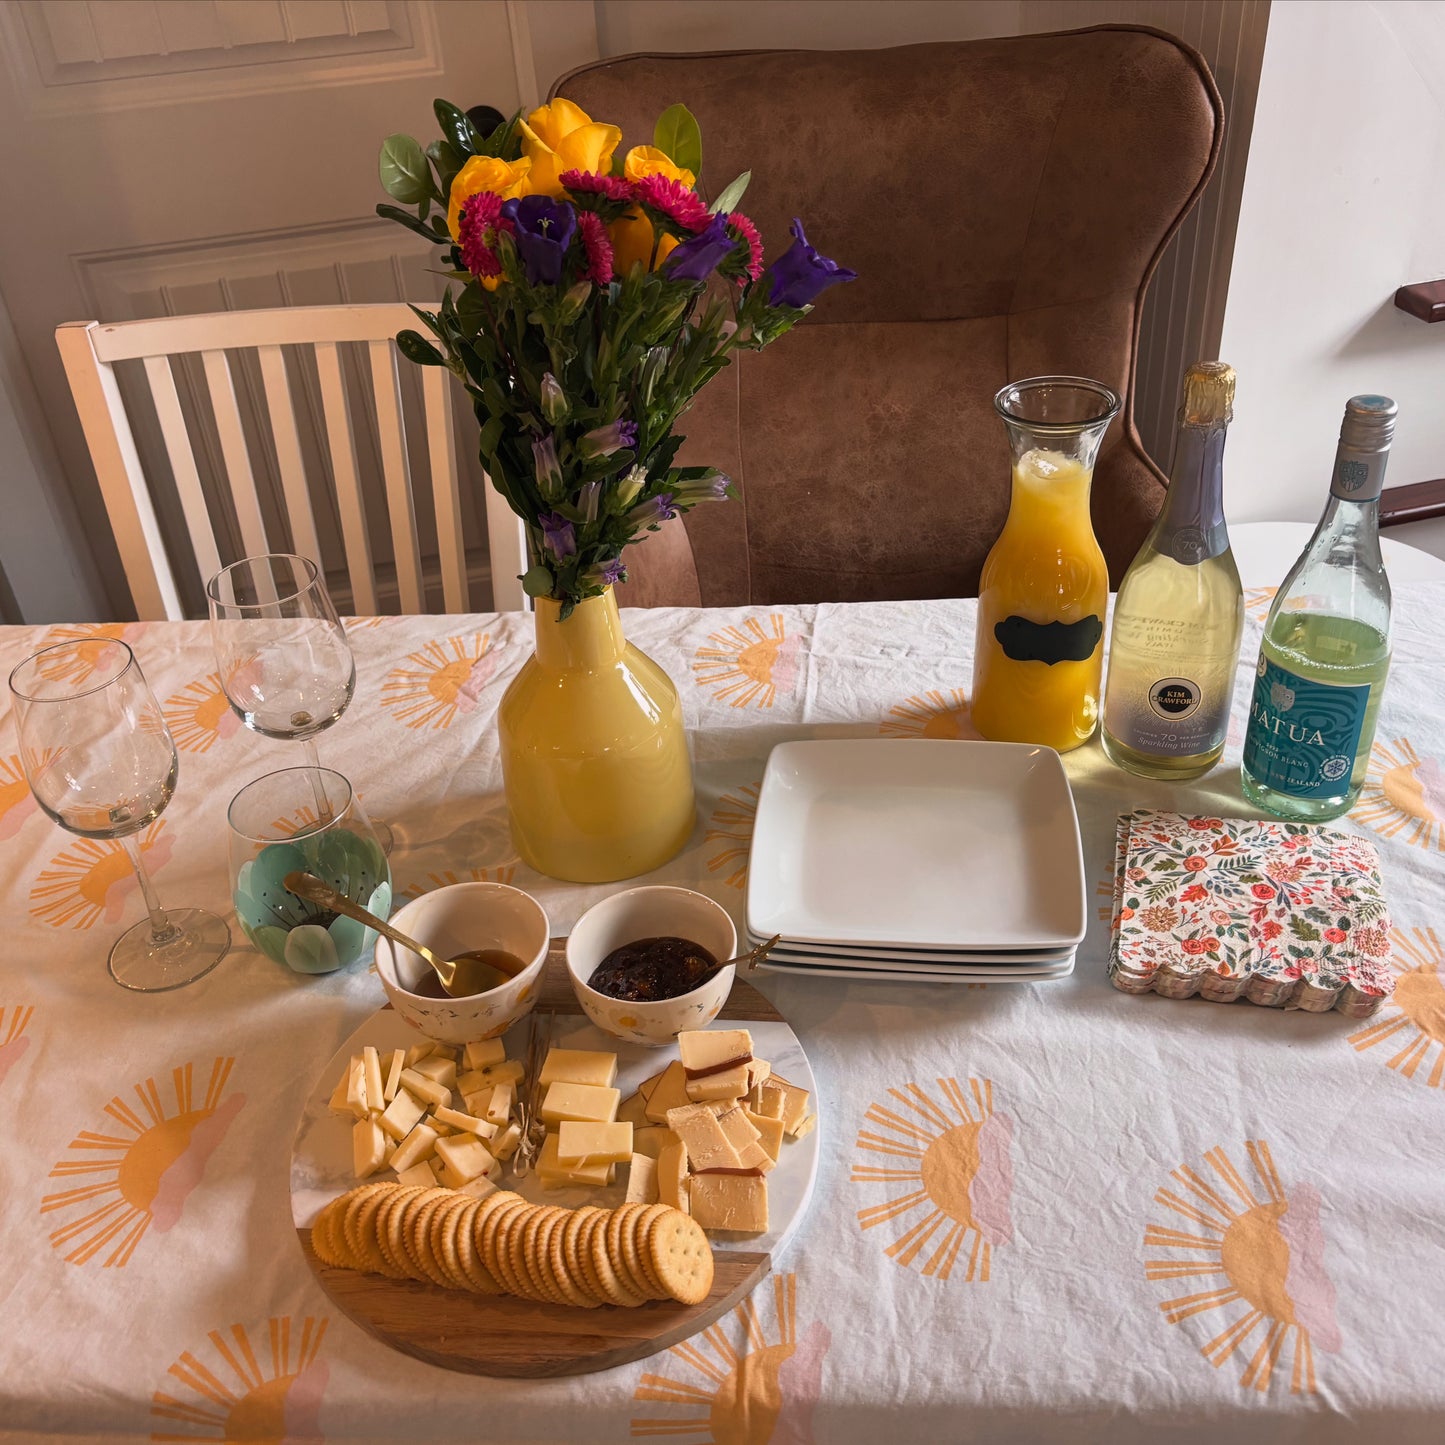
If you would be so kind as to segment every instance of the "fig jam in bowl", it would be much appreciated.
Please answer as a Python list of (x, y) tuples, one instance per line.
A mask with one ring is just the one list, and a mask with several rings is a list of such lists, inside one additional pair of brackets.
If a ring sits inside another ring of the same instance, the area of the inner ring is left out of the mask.
[[(574, 992), (588, 1018), (606, 1033), (631, 1042), (660, 1047), (672, 1043), (680, 1030), (704, 1028), (717, 1016), (731, 991), (736, 971), (731, 964), (695, 988), (687, 986), (694, 971), (711, 962), (732, 958), (736, 952), (736, 931), (728, 912), (707, 896), (676, 886), (644, 886), (620, 892), (595, 905), (582, 916), (567, 941), (566, 960)], [(664, 998), (646, 996), (678, 986), (686, 991)], [(593, 977), (605, 963), (609, 969), (596, 981), (610, 991), (593, 986)], [(663, 946), (644, 946), (659, 940)]]

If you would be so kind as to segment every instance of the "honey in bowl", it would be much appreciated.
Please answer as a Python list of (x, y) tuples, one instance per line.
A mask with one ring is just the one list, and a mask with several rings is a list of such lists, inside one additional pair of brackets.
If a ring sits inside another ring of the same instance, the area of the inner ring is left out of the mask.
[(631, 1002), (657, 1002), (681, 996), (699, 986), (716, 967), (717, 961), (710, 951), (693, 941), (676, 936), (661, 936), (636, 940), (618, 947), (608, 954), (591, 974), (588, 983), (592, 989), (611, 998)]
[(473, 997), (490, 991), (508, 982), (528, 966), (523, 960), (504, 950), (492, 948), (485, 948), (459, 954), (454, 961), (466, 968), (467, 973), (477, 986), (470, 988), (463, 994), (450, 994), (442, 985), (435, 971), (428, 967), (408, 990), (415, 995), (432, 998)]

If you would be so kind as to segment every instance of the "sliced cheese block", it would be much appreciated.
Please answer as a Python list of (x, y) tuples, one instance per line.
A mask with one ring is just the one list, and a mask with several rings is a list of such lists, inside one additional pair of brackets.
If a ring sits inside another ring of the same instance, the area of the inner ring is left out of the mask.
[(754, 1058), (748, 1065), (749, 1078), (748, 1087), (750, 1091), (758, 1088), (771, 1076), (771, 1066), (768, 1061)]
[(399, 1081), (401, 1087), (427, 1103), (436, 1106), (448, 1106), (451, 1102), (451, 1089), (424, 1075), (417, 1073), (415, 1069), (409, 1068), (403, 1071)]
[(633, 1126), (629, 1123), (588, 1123), (565, 1121), (559, 1125), (557, 1155), (559, 1163), (564, 1169), (601, 1163), (620, 1163), (629, 1161), (633, 1152)]
[(349, 1061), (330, 1097), (328, 1108), (332, 1111), (350, 1117), (355, 1117), (352, 1107), (348, 1100), (348, 1095), (351, 1078), (351, 1067)]
[(659, 1194), (657, 1174), (657, 1161), (645, 1155), (633, 1154), (630, 1159), (628, 1180), (626, 1190), (625, 1202), (648, 1204), (659, 1202)]
[(795, 1085), (775, 1073), (769, 1080), (769, 1085), (782, 1088), (784, 1097), (782, 1116), (786, 1135), (795, 1136), (799, 1127), (807, 1116), (809, 1111), (809, 1092)]
[(588, 1122), (613, 1122), (620, 1097), (620, 1091), (614, 1088), (563, 1082), (557, 1082), (549, 1086), (538, 1115), (545, 1124), (559, 1124), (565, 1120)]
[(347, 1102), (353, 1114), (358, 1118), (365, 1118), (369, 1112), (363, 1056), (357, 1055), (350, 1062), (348, 1079)]
[(782, 1120), (786, 1105), (786, 1090), (774, 1080), (768, 1080), (752, 1093), (750, 1106), (754, 1112), (763, 1116)]
[(399, 1089), (394, 1098), (379, 1118), (380, 1127), (395, 1140), (403, 1140), (426, 1114), (425, 1105), (405, 1089)]
[(685, 1146), (691, 1166), (695, 1170), (722, 1167), (740, 1167), (737, 1152), (720, 1127), (717, 1116), (705, 1106), (695, 1104), (669, 1110), (667, 1124)]
[(503, 1082), (520, 1083), (525, 1073), (525, 1065), (519, 1060), (506, 1060), (497, 1064), (459, 1074), (456, 1087), (464, 1094), (491, 1087)]
[(515, 1084), (509, 1080), (496, 1085), (488, 1100), (485, 1117), (496, 1126), (505, 1126), (508, 1121), (515, 1102)]
[(670, 1109), (686, 1105), (690, 1102), (686, 1089), (687, 1079), (681, 1061), (674, 1061), (658, 1078), (654, 1087), (648, 1096), (645, 1112), (646, 1118), (655, 1124), (661, 1125), (667, 1123), (667, 1114)]
[(405, 1050), (397, 1049), (391, 1053), (383, 1090), (384, 1101), (388, 1104), (393, 1100), (399, 1086), (400, 1076), (405, 1067)]
[(353, 1127), (353, 1158), (354, 1174), (357, 1179), (365, 1179), (384, 1166), (386, 1154), (386, 1137), (379, 1125), (373, 1117), (357, 1120)]
[[(459, 1188), (459, 1193), (476, 1198), (484, 1198), (497, 1191), (499, 1186), (495, 1179), (488, 1175), (482, 1175)], [(500, 1176), (499, 1170), (496, 1177)]]
[(447, 1187), (458, 1188), (479, 1176), (487, 1174), (493, 1162), (492, 1156), (482, 1143), (473, 1136), (462, 1135), (455, 1138), (437, 1140), (435, 1147), (437, 1156), (441, 1163), (439, 1175)]
[(637, 1091), (645, 1100), (649, 1100), (653, 1092), (660, 1081), (670, 1069), (677, 1065), (669, 1065), (668, 1067), (651, 1076), (640, 1084)]
[(409, 1167), (397, 1173), (397, 1183), (428, 1188), (436, 1187), (437, 1179), (430, 1162), (422, 1162)]
[(457, 1085), (457, 1067), (454, 1060), (443, 1055), (431, 1055), (412, 1066), (414, 1072), (432, 1080), (449, 1091)]
[(688, 1182), (692, 1216), (704, 1229), (748, 1233), (764, 1233), (769, 1225), (767, 1185), (764, 1179), (753, 1175), (693, 1174)]
[(633, 1142), (634, 1152), (643, 1154), (655, 1159), (659, 1157), (662, 1150), (669, 1143), (677, 1142), (677, 1136), (664, 1126), (648, 1126), (640, 1128), (634, 1127)]
[(392, 1157), (391, 1166), (399, 1173), (413, 1165), (424, 1161), (431, 1157), (440, 1141), (437, 1131), (427, 1122), (419, 1122), (398, 1146)]
[(693, 1079), (720, 1072), (737, 1065), (748, 1063), (752, 1057), (752, 1040), (748, 1030), (692, 1030), (679, 1033), (678, 1038), (679, 1055), (688, 1077)]
[(689, 1175), (689, 1159), (686, 1146), (681, 1141), (665, 1146), (656, 1164), (656, 1178), (658, 1201), (689, 1213), (690, 1180)]
[(463, 1053), (462, 1066), (467, 1071), (483, 1069), (506, 1061), (505, 1046), (503, 1040), (498, 1038), (473, 1042), (466, 1045)]
[(558, 1134), (550, 1133), (546, 1136), (537, 1164), (537, 1174), (544, 1188), (554, 1189), (579, 1185), (602, 1186), (610, 1182), (613, 1165), (607, 1164), (572, 1167), (563, 1165), (558, 1158)]
[(424, 1041), (408, 1048), (405, 1056), (407, 1068), (412, 1067), (417, 1061), (442, 1052), (443, 1045), (430, 1041)]
[(771, 1118), (749, 1111), (749, 1121), (758, 1132), (758, 1141), (769, 1154), (772, 1159), (776, 1161), (780, 1153), (784, 1132), (783, 1122), (781, 1118)]
[(447, 1107), (436, 1108), (433, 1116), (437, 1123), (449, 1126), (453, 1129), (472, 1134), (485, 1140), (493, 1137), (497, 1131), (497, 1126), (490, 1122)]
[(636, 1127), (643, 1127), (648, 1123), (646, 1114), (647, 1100), (639, 1091), (622, 1100), (617, 1111), (617, 1121), (632, 1123)]
[(382, 1110), (385, 1104), (384, 1089), (384, 1082), (378, 1050), (373, 1046), (368, 1045), (363, 1047), (363, 1070), (368, 1108), (372, 1110)]
[(735, 1105), (715, 1112), (719, 1126), (730, 1144), (738, 1151), (757, 1140), (759, 1132), (752, 1124), (748, 1118), (745, 1110), (739, 1105)]
[(792, 1137), (801, 1138), (812, 1132), (817, 1123), (817, 1116), (814, 1112), (802, 1119), (792, 1131)]
[(511, 1158), (520, 1143), (521, 1133), (520, 1126), (512, 1122), (493, 1139), (489, 1146), (495, 1158), (504, 1161)]
[(617, 1070), (617, 1057), (615, 1053), (566, 1049), (553, 1047), (549, 1050), (539, 1078), (540, 1085), (545, 1087), (557, 1082), (566, 1082), (603, 1087), (613, 1086)]
[(699, 1077), (687, 1076), (686, 1093), (691, 1101), (737, 1100), (748, 1092), (749, 1064), (738, 1064), (724, 1070)]
[(483, 1118), (487, 1116), (489, 1105), (495, 1089), (489, 1087), (471, 1092), (464, 1092), (462, 1096), (463, 1104), (466, 1111), (476, 1117)]

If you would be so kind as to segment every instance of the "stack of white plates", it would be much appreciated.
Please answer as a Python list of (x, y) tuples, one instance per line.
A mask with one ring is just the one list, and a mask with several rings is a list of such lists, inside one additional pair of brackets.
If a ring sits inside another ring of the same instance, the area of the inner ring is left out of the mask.
[(951, 981), (1030, 982), (1068, 976), (1086, 925), (1086, 892), (1077, 816), (1061, 759), (1052, 749), (1019, 744), (919, 739), (793, 741), (775, 747), (769, 758), (758, 804), (748, 877), (746, 924), (750, 944), (782, 935), (764, 967), (779, 973), (903, 982)]

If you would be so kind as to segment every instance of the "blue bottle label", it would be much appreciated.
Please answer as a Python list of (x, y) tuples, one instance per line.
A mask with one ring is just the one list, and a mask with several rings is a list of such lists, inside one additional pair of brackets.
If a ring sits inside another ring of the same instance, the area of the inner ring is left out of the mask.
[(1370, 693), (1370, 685), (1335, 685), (1304, 678), (1260, 655), (1243, 752), (1243, 766), (1256, 781), (1272, 789), (1301, 799), (1338, 798), (1348, 790)]

